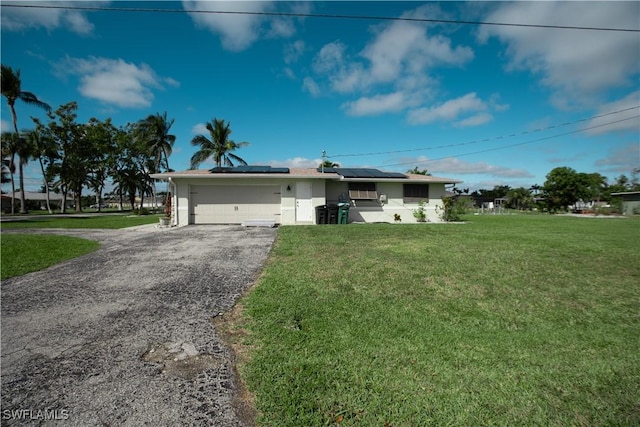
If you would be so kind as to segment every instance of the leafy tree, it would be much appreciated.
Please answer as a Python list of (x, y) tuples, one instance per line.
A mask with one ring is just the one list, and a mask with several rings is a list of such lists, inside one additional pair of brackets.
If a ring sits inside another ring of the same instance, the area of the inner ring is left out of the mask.
[(410, 170), (407, 170), (406, 174), (416, 174), (428, 176), (431, 176), (431, 172), (430, 174), (427, 169), (421, 170), (420, 170), (417, 166)]
[(115, 142), (115, 137), (116, 129), (111, 123), (110, 118), (103, 122), (91, 117), (89, 122), (84, 127), (84, 134), (87, 142), (93, 149), (94, 156), (90, 161), (90, 168), (88, 172), (87, 183), (90, 188), (94, 190), (97, 203), (99, 212), (101, 209), (102, 195), (109, 172), (109, 158), (114, 155), (116, 149)]
[(69, 192), (73, 192), (75, 199), (76, 210), (81, 212), (82, 208), (81, 202), (82, 190), (92, 166), (92, 161), (96, 153), (95, 147), (88, 140), (85, 127), (76, 122), (77, 103), (71, 102), (61, 106), (53, 113), (48, 113), (50, 120), (47, 127), (47, 137), (51, 138), (57, 146), (58, 154), (55, 162), (51, 167), (52, 171), (58, 178), (56, 186), (62, 193), (61, 213), (66, 212), (66, 199)]
[(562, 210), (566, 210), (568, 206), (573, 205), (580, 200), (591, 200), (594, 194), (593, 190), (595, 177), (590, 177), (589, 174), (579, 173), (569, 167), (557, 167), (548, 173), (543, 188), (547, 206), (551, 211)]
[(10, 168), (11, 164), (10, 155), (5, 152), (5, 147), (3, 142), (2, 147), (2, 158), (0, 168), (1, 166), (1, 178), (0, 182), (3, 184), (12, 182), (12, 175), (13, 173)]
[(37, 120), (33, 120), (36, 124), (36, 128), (26, 132), (26, 138), (30, 147), (31, 157), (38, 160), (43, 178), (43, 188), (46, 195), (46, 204), (48, 212), (52, 214), (53, 212), (50, 201), (49, 181), (46, 169), (44, 164), (52, 164), (57, 154), (55, 147), (52, 140), (46, 136), (44, 126)]
[(15, 167), (15, 159), (20, 144), (18, 134), (14, 132), (3, 132), (1, 137), (3, 170), (3, 180), (4, 178), (4, 173), (9, 173), (9, 180), (11, 184), (11, 213), (15, 215), (15, 179), (14, 177), (16, 168)]
[(118, 194), (120, 209), (122, 209), (124, 195), (127, 195), (132, 208), (135, 208), (135, 201), (136, 193), (140, 194), (142, 206), (144, 196), (150, 193), (150, 179), (148, 170), (149, 162), (149, 153), (148, 146), (144, 140), (136, 137), (137, 130), (135, 125), (127, 125), (126, 127), (118, 129), (114, 137), (115, 147), (114, 153), (109, 160), (109, 175), (112, 179), (115, 185), (114, 192)]
[(234, 160), (243, 165), (247, 165), (246, 161), (231, 152), (239, 148), (249, 145), (248, 141), (236, 143), (229, 138), (232, 132), (230, 128), (230, 123), (225, 123), (224, 119), (213, 118), (213, 121), (206, 124), (206, 128), (209, 133), (210, 139), (203, 135), (197, 135), (191, 140), (191, 144), (200, 148), (191, 158), (191, 169), (195, 169), (203, 162), (210, 157), (212, 157), (216, 166), (219, 167), (224, 163), (225, 166), (234, 166)]
[[(23, 91), (21, 85), (20, 70), (14, 70), (10, 67), (1, 64), (0, 80), (1, 78), (1, 93), (6, 98), (11, 114), (15, 134), (19, 134), (15, 109), (15, 102), (18, 100), (44, 109), (50, 112), (50, 106), (40, 100), (32, 93), (27, 91)], [(26, 162), (22, 158), (19, 162), (20, 196), (21, 204), (20, 209), (20, 213), (27, 213), (26, 209), (24, 187), (23, 166)], [(18, 151), (21, 151), (19, 147)]]
[(508, 207), (514, 208), (519, 210), (528, 209), (533, 205), (533, 197), (531, 194), (530, 190), (523, 187), (512, 189), (508, 191), (506, 198), (507, 198), (506, 203)]

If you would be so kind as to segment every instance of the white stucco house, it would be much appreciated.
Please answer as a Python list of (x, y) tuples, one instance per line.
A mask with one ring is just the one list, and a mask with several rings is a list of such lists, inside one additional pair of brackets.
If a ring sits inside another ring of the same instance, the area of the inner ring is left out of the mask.
[(462, 182), (453, 179), (358, 168), (327, 168), (323, 169), (281, 168), (266, 166), (240, 166), (236, 167), (218, 167), (208, 170), (192, 170), (154, 174), (152, 178), (169, 182), (169, 190), (172, 195), (172, 225), (182, 226), (192, 224), (243, 224), (260, 221), (281, 225), (315, 224), (319, 206), (332, 205), (342, 202), (349, 204), (349, 222), (397, 222), (395, 215), (399, 215), (402, 223), (416, 222), (412, 212), (424, 200), (427, 220), (433, 222), (441, 222), (439, 211), (442, 207), (442, 199), (445, 195), (445, 185)]

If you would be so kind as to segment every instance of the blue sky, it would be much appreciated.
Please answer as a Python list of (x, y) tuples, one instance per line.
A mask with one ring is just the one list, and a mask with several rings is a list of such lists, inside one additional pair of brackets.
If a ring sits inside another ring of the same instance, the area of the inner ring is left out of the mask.
[[(195, 149), (189, 142), (215, 117), (230, 121), (235, 142), (248, 141), (250, 145), (235, 152), (250, 164), (315, 168), (324, 149), (329, 159), (345, 167), (371, 167), (400, 172), (417, 167), (437, 175), (463, 180), (462, 188), (491, 188), (495, 185), (526, 186), (544, 183), (546, 173), (557, 166), (569, 166), (581, 172), (598, 172), (611, 179), (640, 166), (640, 32), (599, 31), (419, 22), (404, 20), (349, 19), (201, 13), (205, 10), (371, 16), (571, 26), (639, 29), (640, 2), (257, 2), (184, 1), (180, 2), (3, 2), (1, 12), (1, 63), (21, 71), (23, 90), (31, 91), (54, 108), (71, 101), (79, 102), (78, 121), (112, 118), (116, 126), (138, 121), (150, 114), (165, 112), (176, 121), (171, 129), (177, 138), (169, 165), (176, 170), (185, 170)], [(7, 4), (29, 4), (115, 8), (173, 9), (177, 13), (11, 8)], [(46, 117), (38, 108), (17, 103), (19, 128), (32, 127), (30, 116)], [(34, 162), (25, 170), (29, 190), (40, 187), (40, 171)], [(3, 97), (1, 130), (11, 130), (11, 118)]]

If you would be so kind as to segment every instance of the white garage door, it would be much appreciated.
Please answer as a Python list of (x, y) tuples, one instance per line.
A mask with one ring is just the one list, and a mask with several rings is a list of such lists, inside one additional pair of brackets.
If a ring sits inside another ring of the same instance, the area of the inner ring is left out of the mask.
[(229, 185), (223, 186), (214, 185), (210, 186), (191, 186), (191, 224), (239, 224), (246, 220), (272, 220), (280, 224), (281, 204), (281, 186), (239, 185)]

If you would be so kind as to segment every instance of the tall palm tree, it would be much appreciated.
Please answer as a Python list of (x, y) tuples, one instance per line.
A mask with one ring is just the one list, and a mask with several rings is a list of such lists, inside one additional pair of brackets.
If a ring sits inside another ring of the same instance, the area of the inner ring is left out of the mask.
[[(2, 132), (1, 137), (1, 146), (3, 166), (9, 174), (10, 176), (9, 182), (11, 183), (11, 213), (15, 214), (15, 181), (14, 177), (15, 173), (15, 158), (18, 149), (19, 143), (17, 135), (13, 132)], [(5, 171), (3, 168), (3, 174)]]
[(153, 170), (149, 172), (153, 173), (160, 172), (161, 168), (169, 169), (168, 159), (172, 152), (172, 149), (176, 139), (176, 136), (169, 133), (175, 119), (168, 120), (166, 111), (162, 116), (159, 112), (154, 115), (150, 115), (137, 123), (137, 136), (143, 140), (148, 149), (153, 161)]
[[(40, 101), (33, 93), (22, 90), (21, 85), (20, 70), (14, 70), (10, 67), (1, 64), (1, 70), (0, 74), (1, 82), (1, 90), (2, 96), (5, 96), (11, 112), (12, 120), (15, 133), (18, 134), (17, 116), (15, 110), (15, 103), (18, 99), (28, 104), (34, 105), (49, 111), (51, 110), (50, 106), (44, 102)], [(19, 168), (20, 190), (20, 198), (21, 202), (20, 213), (26, 213), (23, 171), (23, 158), (18, 162)]]
[[(154, 115), (150, 115), (137, 123), (135, 132), (138, 138), (140, 138), (143, 148), (147, 150), (149, 155), (148, 168), (148, 173), (155, 173), (160, 172), (163, 167), (166, 171), (170, 171), (168, 159), (172, 152), (172, 148), (176, 139), (175, 135), (170, 135), (170, 129), (174, 122), (174, 119), (168, 120), (166, 110), (162, 116), (159, 112)], [(155, 180), (151, 180), (151, 186), (154, 206), (157, 206), (156, 185)]]
[(45, 158), (50, 163), (52, 159), (56, 156), (55, 146), (52, 140), (44, 135), (43, 134), (43, 126), (37, 123), (37, 128), (29, 131), (24, 131), (26, 136), (27, 141), (30, 147), (30, 153), (32, 158), (38, 160), (43, 178), (43, 186), (45, 190), (46, 198), (46, 204), (48, 212), (52, 214), (53, 212), (50, 201), (50, 193), (49, 189), (50, 185), (45, 168)]
[(209, 133), (210, 139), (203, 135), (197, 135), (192, 139), (191, 144), (200, 148), (191, 158), (191, 169), (195, 169), (203, 162), (211, 156), (218, 168), (224, 163), (225, 166), (234, 166), (234, 161), (247, 166), (247, 162), (231, 152), (237, 149), (249, 145), (248, 141), (236, 143), (229, 138), (232, 132), (230, 128), (230, 123), (225, 123), (224, 119), (218, 119), (214, 118), (212, 122), (208, 122), (205, 126)]

